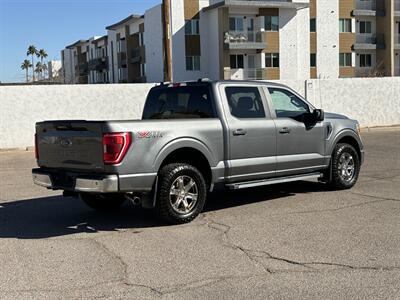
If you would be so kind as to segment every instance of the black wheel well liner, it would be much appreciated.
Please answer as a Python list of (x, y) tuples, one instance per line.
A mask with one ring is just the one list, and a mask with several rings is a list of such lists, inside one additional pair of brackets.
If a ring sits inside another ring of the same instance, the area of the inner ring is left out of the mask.
[[(360, 160), (361, 160), (361, 151), (360, 146), (357, 140), (353, 137), (349, 135), (341, 138), (336, 142), (335, 146), (340, 143), (346, 143), (354, 147), (357, 152), (358, 155)], [(333, 154), (335, 147), (332, 152)]]
[(194, 148), (188, 147), (184, 147), (175, 150), (170, 153), (163, 161), (160, 167), (160, 169), (166, 165), (173, 163), (186, 163), (191, 165), (197, 168), (201, 172), (208, 187), (210, 187), (212, 180), (212, 176), (211, 167), (208, 160), (204, 154), (200, 151)]

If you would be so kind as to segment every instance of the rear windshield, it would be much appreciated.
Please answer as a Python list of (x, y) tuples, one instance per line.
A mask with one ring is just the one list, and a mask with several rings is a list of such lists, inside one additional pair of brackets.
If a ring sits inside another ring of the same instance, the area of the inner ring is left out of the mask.
[(215, 118), (215, 116), (209, 86), (182, 86), (178, 87), (155, 88), (149, 92), (145, 105), (142, 119), (187, 119), (210, 118)]

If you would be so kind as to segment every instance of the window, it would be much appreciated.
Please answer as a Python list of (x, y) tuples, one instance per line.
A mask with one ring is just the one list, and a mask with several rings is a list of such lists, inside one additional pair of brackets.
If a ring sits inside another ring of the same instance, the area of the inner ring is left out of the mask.
[(372, 26), (370, 21), (360, 21), (359, 24), (359, 33), (372, 33)]
[(316, 67), (316, 55), (317, 54), (314, 53), (310, 54), (310, 67)]
[(139, 34), (139, 46), (143, 46), (144, 44), (144, 33), (142, 32), (140, 33)]
[(199, 21), (198, 19), (194, 19), (192, 20), (186, 20), (185, 27), (185, 35), (199, 35)]
[(275, 111), (278, 118), (296, 118), (302, 116), (306, 113), (310, 112), (309, 106), (297, 96), (289, 91), (284, 89), (274, 88), (269, 88), (269, 90), (272, 100)]
[(143, 119), (182, 119), (205, 118), (215, 118), (216, 116), (213, 109), (212, 101), (209, 86), (203, 85), (187, 85), (189, 86), (171, 87), (157, 87), (152, 89), (149, 93), (146, 102), (143, 114)]
[(352, 54), (350, 53), (340, 53), (339, 55), (339, 59), (340, 67), (351, 67), (352, 65)]
[(279, 53), (266, 53), (265, 56), (265, 66), (268, 68), (279, 68)]
[(244, 67), (244, 56), (240, 54), (241, 55), (230, 55), (230, 68), (233, 69), (243, 69)]
[(186, 56), (186, 70), (189, 71), (199, 71), (200, 69), (200, 56)]
[(310, 19), (310, 32), (316, 32), (316, 20), (317, 19), (314, 18)]
[(143, 77), (146, 75), (146, 64), (140, 64), (140, 76)]
[(371, 67), (372, 65), (372, 55), (370, 54), (360, 54), (359, 57), (360, 67)]
[(230, 111), (231, 115), (238, 118), (265, 118), (265, 113), (263, 105), (259, 91), (257, 87), (227, 87), (225, 90)]
[(344, 33), (348, 33), (352, 32), (352, 23), (351, 19), (340, 19), (339, 22), (339, 32)]
[(229, 30), (232, 31), (243, 31), (244, 29), (244, 21), (243, 17), (230, 17), (229, 20)]
[(277, 16), (265, 16), (264, 19), (264, 29), (267, 31), (279, 31), (279, 17)]

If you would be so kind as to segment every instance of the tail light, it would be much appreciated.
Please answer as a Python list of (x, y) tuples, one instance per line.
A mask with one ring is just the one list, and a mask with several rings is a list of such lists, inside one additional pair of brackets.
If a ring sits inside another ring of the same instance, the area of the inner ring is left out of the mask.
[(130, 146), (131, 142), (131, 134), (127, 132), (121, 133), (108, 133), (103, 135), (103, 160), (105, 164), (113, 165), (118, 164), (122, 161), (126, 154)]
[(35, 159), (37, 160), (39, 159), (39, 155), (38, 142), (38, 137), (36, 133), (35, 132), (34, 138), (35, 154)]

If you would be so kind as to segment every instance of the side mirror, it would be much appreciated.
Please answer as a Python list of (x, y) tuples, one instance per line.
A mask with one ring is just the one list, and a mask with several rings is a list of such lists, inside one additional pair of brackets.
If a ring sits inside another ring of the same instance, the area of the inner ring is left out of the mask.
[(314, 118), (316, 122), (320, 122), (324, 121), (324, 111), (321, 109), (315, 109), (313, 112)]

